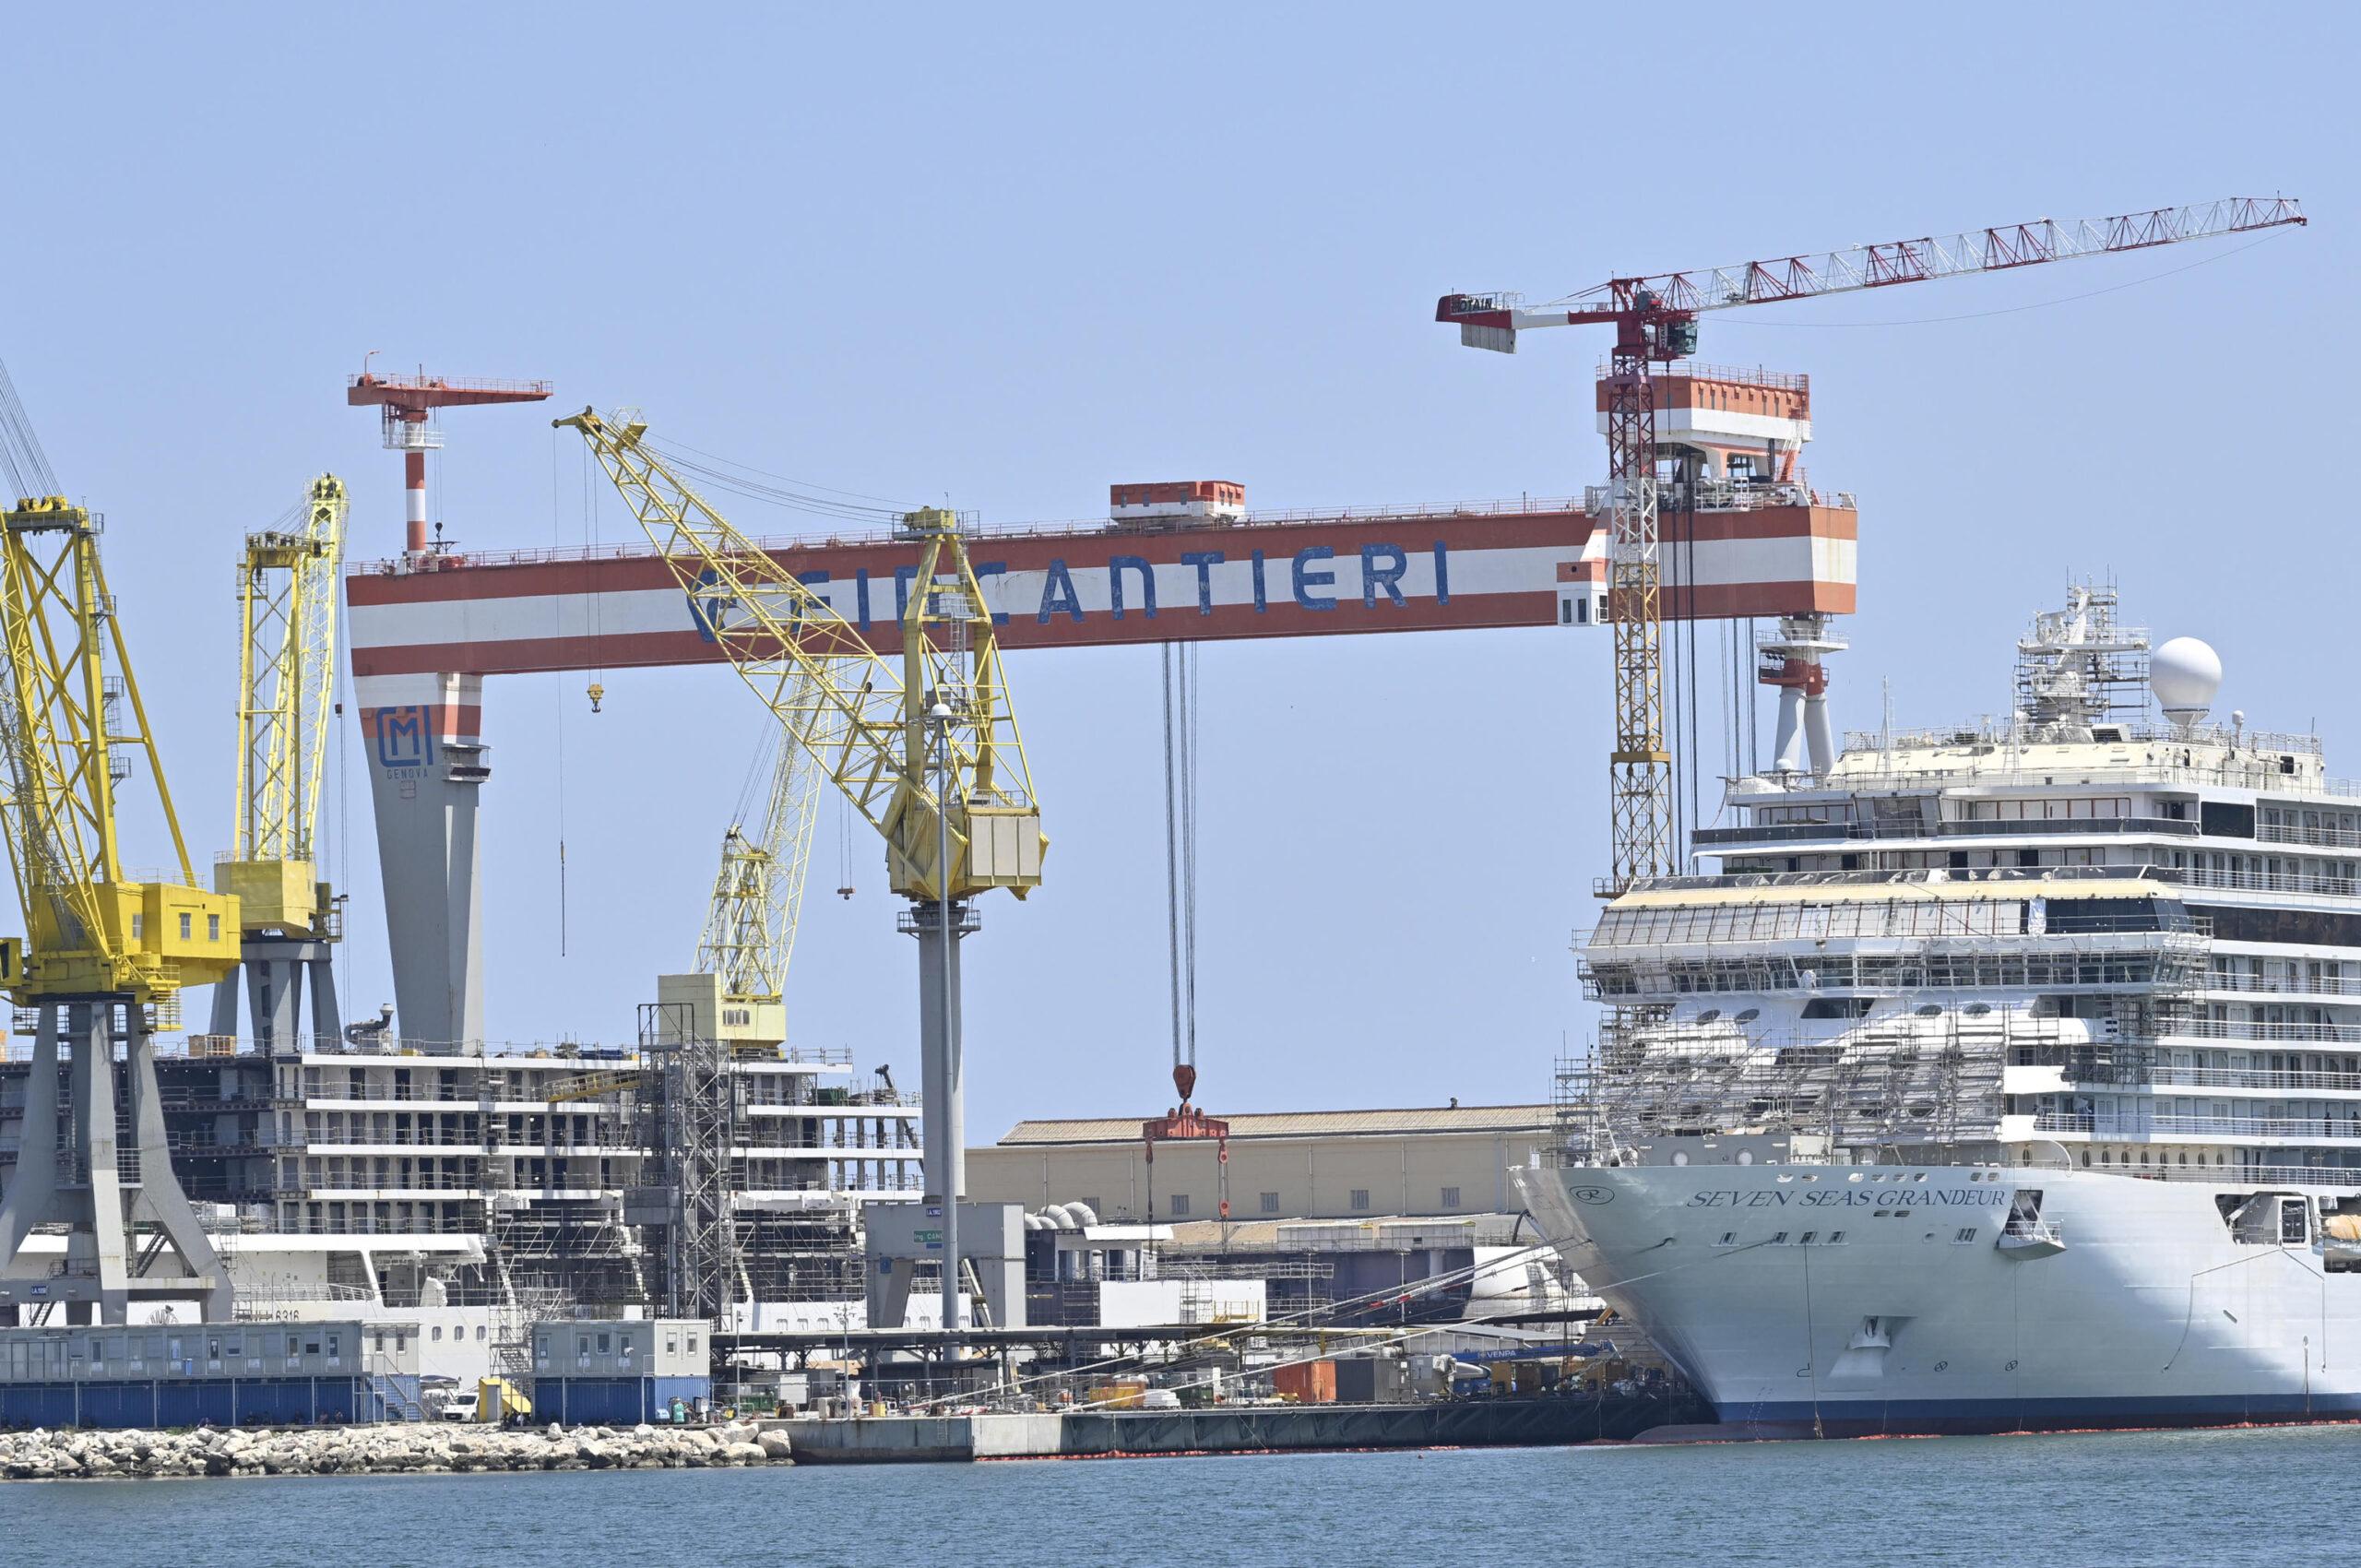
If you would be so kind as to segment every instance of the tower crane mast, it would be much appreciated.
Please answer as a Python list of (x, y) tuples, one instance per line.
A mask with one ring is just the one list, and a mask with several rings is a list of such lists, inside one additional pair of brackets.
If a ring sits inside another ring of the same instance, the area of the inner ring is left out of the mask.
[(1694, 270), (1616, 278), (1577, 295), (1530, 309), (1511, 292), (1446, 293), (1437, 304), (1436, 320), (1459, 326), (1464, 346), (1513, 353), (1521, 331), (1559, 326), (1611, 325), (1617, 333), (1602, 379), (1608, 456), (1609, 520), (1607, 612), (1613, 627), (1616, 736), (1610, 757), (1611, 873), (1595, 890), (1609, 898), (1674, 868), (1671, 754), (1664, 723), (1662, 589), (1655, 385), (1656, 367), (1690, 357), (1698, 348), (1698, 316), (1707, 312), (1997, 271), (2306, 223), (2293, 197), (2238, 197), (2086, 220), (2048, 220)]

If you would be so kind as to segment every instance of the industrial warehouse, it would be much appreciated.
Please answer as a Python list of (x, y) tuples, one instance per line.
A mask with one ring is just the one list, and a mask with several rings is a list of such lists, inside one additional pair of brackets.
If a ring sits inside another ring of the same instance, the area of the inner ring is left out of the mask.
[[(1802, 1167), (1936, 1168), (1944, 1201), (1996, 1213), (1954, 1239), (2025, 1277), (2070, 1251), (2035, 1188), (1989, 1188), (1985, 1168), (2067, 1159), (2082, 1086), (2134, 1071), (2102, 1050), (2181, 1021), (2227, 913), (2165, 908), (2157, 885), (2250, 869), (2111, 858), (2063, 837), (2101, 814), (2091, 801), (2008, 862), (1936, 809), (1839, 819), (1901, 777), (1972, 775), (2003, 747), (2181, 747), (2059, 765), (2184, 772), (2236, 791), (2170, 820), (2269, 839), (2289, 801), (2319, 775), (2317, 743), (2201, 730), (2220, 667), (2166, 644), (2153, 690), (2172, 725), (2149, 732), (2146, 634), (2117, 626), (2113, 588), (2085, 591), (2020, 645), (2019, 706), (2007, 736), (1836, 738), (1828, 691), (1857, 588), (1858, 506), (1803, 470), (1814, 423), (1807, 376), (1697, 360), (1701, 314), (2302, 224), (2292, 201), (2257, 198), (1613, 281), (1572, 308), (1452, 293), (1435, 310), (1468, 347), (1505, 351), (1545, 327), (1613, 327), (1594, 407), (1609, 466), (1584, 495), (1394, 509), (1253, 512), (1236, 480), (1112, 483), (1103, 519), (996, 529), (947, 507), (844, 506), (836, 536), (758, 539), (718, 509), (756, 481), (624, 409), (579, 408), (548, 422), (625, 505), (641, 535), (627, 548), (471, 551), (445, 541), (426, 483), (454, 411), (550, 405), (551, 383), (360, 371), (342, 388), (402, 460), (407, 531), (382, 559), (348, 548), (348, 480), (314, 476), (289, 514), (239, 547), (237, 818), (230, 847), (201, 874), (167, 778), (129, 656), (144, 612), (107, 589), (100, 515), (68, 499), (4, 378), (6, 822), (26, 934), (0, 942), (18, 1038), (0, 1077), (0, 1424), (25, 1427), (501, 1423), (751, 1428), (728, 1442), (800, 1462), (1571, 1442), (1715, 1422), (1791, 1435), (1792, 1400), (1729, 1393), (1694, 1298), (1618, 1269), (1666, 1200), (1651, 1183), (1740, 1182), (1784, 1205)], [(1608, 636), (1616, 660), (1612, 859), (1581, 975), (1608, 1013), (1599, 1047), (1538, 1103), (1220, 1113), (1196, 1100), (1194, 647), (1206, 641), (1475, 629)], [(647, 975), (647, 1000), (614, 1044), (486, 1039), (482, 841), (504, 812), (491, 757), (502, 677), (605, 672), (701, 665), (768, 741), (763, 790), (723, 833), (692, 970)], [(1056, 876), (1006, 654), (1126, 646), (1161, 649), (1173, 1099), (1160, 1111), (1023, 1123), (985, 1145), (965, 1124), (964, 940)], [(1934, 1035), (1897, 1021), (1846, 945), (1763, 980), (1734, 948), (1625, 956), (1634, 920), (1693, 904), (1809, 905), (1829, 937), (1892, 936), (1822, 916), (1909, 876), (1984, 887), (1978, 914), (1902, 935), (2102, 938), (2084, 980), (2054, 967), (1995, 984), (2051, 989)], [(824, 798), (878, 842), (913, 957), (920, 1083), (795, 1038), (787, 1018), (793, 949)], [(338, 670), (351, 677), (396, 1000), (369, 1019), (347, 1016), (333, 960), (353, 890), (330, 884), (320, 814)], [(1729, 702), (1775, 695), (1774, 754), (1726, 782), (1741, 825), (1707, 827), (1694, 801), (1705, 768), (1666, 713), (1681, 671), (1676, 628), (1747, 624)], [(2103, 1035), (2082, 992), (2154, 980), (2173, 997)], [(1846, 1376), (1882, 1376), (1892, 1324), (1870, 1312), (1845, 1348)], [(2346, 1244), (2355, 1217), (2317, 1193), (2272, 1219)], [(1820, 846), (1926, 835), (1941, 864)], [(1869, 1244), (1798, 1227), (1723, 1248)], [(1781, 1076), (1808, 1071), (1844, 1085), (1796, 1111)], [(2016, 881), (2031, 888), (2014, 930), (1982, 908)], [(1178, 1412), (1160, 1436), (1109, 1418)], [(210, 988), (204, 1029), (186, 1016), (188, 989)], [(2296, 1169), (2253, 1145), (2240, 1167)]]

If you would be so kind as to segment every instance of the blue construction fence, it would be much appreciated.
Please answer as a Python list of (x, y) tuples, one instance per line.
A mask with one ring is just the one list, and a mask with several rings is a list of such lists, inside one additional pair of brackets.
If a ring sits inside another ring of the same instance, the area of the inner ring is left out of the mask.
[(0, 1428), (184, 1428), (208, 1424), (217, 1426), (350, 1424), (418, 1420), (423, 1414), (417, 1377), (409, 1374), (370, 1374), (338, 1377), (241, 1378), (179, 1378), (141, 1382), (125, 1380), (0, 1383)]

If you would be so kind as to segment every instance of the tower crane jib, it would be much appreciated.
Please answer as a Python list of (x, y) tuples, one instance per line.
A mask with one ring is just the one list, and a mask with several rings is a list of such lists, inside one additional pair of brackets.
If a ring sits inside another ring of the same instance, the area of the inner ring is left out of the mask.
[(1514, 292), (1453, 293), (1441, 297), (1435, 319), (1460, 327), (1462, 345), (1513, 354), (1522, 330), (1576, 325), (1612, 325), (1617, 334), (1600, 385), (1609, 457), (1607, 614), (1614, 633), (1616, 736), (1610, 757), (1611, 873), (1596, 889), (1608, 898), (1676, 869), (1679, 854), (1673, 827), (1672, 754), (1664, 719), (1662, 569), (1655, 376), (1657, 367), (1694, 355), (1698, 348), (1698, 315), (1706, 312), (1990, 272), (2306, 223), (2295, 198), (2236, 197), (2094, 220), (2033, 222), (1694, 270), (1617, 278), (1549, 305), (1528, 308)]

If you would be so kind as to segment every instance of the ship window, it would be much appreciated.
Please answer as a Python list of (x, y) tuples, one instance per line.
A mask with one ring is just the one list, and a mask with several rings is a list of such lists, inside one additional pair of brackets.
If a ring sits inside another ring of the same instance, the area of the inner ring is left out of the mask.
[(1697, 1016), (1695, 1021), (1700, 1024), (1711, 1023), (1717, 1020), (1721, 1016), (1721, 1010), (1717, 1008), (1709, 1008), (1700, 1013)]
[(1799, 1236), (1797, 1245), (1809, 1245), (1816, 1240), (1817, 1232), (1809, 1230), (1804, 1232)]
[(1845, 1235), (1844, 1230), (1839, 1229), (1830, 1232), (1827, 1238), (1827, 1244), (1833, 1245), (1844, 1242)]
[(1718, 1241), (1717, 1245), (1727, 1246), (1734, 1244), (1735, 1241), (1735, 1232), (1724, 1232)]
[(1954, 1244), (1973, 1242), (1978, 1234), (1977, 1228), (1971, 1226), (1960, 1228), (1954, 1234)]
[(1778, 1231), (1770, 1240), (1770, 1245), (1785, 1244), (1788, 1233), (1785, 1231)]
[(1739, 1012), (1734, 1016), (1733, 1021), (1740, 1024), (1753, 1022), (1761, 1017), (1760, 1008), (1750, 1007)]

